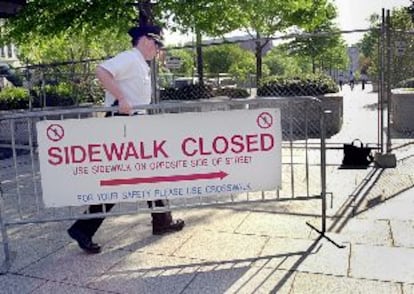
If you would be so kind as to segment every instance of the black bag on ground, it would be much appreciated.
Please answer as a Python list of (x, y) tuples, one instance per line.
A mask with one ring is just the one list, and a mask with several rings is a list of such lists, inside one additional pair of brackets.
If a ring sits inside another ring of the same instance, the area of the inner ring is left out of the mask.
[[(373, 158), (371, 154), (371, 148), (364, 146), (364, 144), (358, 139), (354, 139), (351, 144), (344, 144), (344, 156), (342, 162), (342, 166), (367, 166), (372, 162)], [(355, 144), (358, 142), (360, 144)]]

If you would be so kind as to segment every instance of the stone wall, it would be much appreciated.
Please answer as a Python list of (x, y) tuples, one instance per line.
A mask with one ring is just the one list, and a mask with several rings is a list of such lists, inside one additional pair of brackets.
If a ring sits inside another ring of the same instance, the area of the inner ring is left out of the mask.
[(413, 117), (414, 109), (414, 91), (406, 89), (393, 89), (391, 95), (391, 114), (392, 127), (396, 130), (402, 132), (414, 132), (414, 121)]

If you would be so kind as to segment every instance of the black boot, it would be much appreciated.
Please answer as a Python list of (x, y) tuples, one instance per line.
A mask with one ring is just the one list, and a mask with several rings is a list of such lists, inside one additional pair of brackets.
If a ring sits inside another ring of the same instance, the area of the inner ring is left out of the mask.
[(160, 213), (153, 213), (151, 214), (152, 218), (153, 234), (156, 235), (161, 235), (166, 233), (175, 232), (182, 230), (185, 224), (183, 220), (179, 219), (173, 221), (172, 217), (171, 212), (164, 212)]
[(97, 244), (93, 242), (91, 237), (89, 237), (80, 231), (73, 227), (72, 227), (67, 230), (67, 231), (70, 237), (78, 242), (79, 247), (85, 251), (86, 252), (92, 254), (96, 254), (101, 252), (101, 247)]

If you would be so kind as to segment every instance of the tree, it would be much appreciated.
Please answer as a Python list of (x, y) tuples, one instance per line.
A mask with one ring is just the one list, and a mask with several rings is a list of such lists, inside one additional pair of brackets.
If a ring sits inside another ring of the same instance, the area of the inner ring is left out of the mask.
[[(412, 16), (407, 8), (403, 7), (404, 8), (394, 9), (391, 14), (389, 42), (390, 46), (389, 51), (385, 50), (388, 47), (384, 47), (385, 54), (390, 55), (390, 59), (389, 66), (391, 86), (398, 86), (398, 83), (410, 78), (413, 78), (414, 66), (414, 61), (412, 57), (414, 54), (414, 39), (412, 32), (414, 29), (414, 24), (412, 20)], [(387, 61), (385, 65), (389, 65)]]
[(306, 65), (310, 63), (306, 62), (306, 57), (302, 57), (292, 56), (288, 54), (286, 47), (282, 45), (274, 48), (264, 57), (263, 62), (269, 69), (271, 75), (290, 76), (311, 72), (310, 68), (306, 68)]
[(50, 37), (64, 33), (68, 35), (75, 35), (80, 33), (85, 35), (94, 36), (99, 35), (101, 31), (110, 30), (116, 33), (124, 33), (136, 21), (137, 13), (134, 7), (127, 4), (129, 2), (122, 0), (102, 0), (98, 1), (80, 0), (61, 0), (57, 1), (49, 0), (34, 0), (26, 2), (28, 3), (15, 17), (7, 19), (5, 25), (6, 31), (4, 35), (5, 38), (12, 39), (20, 44), (34, 36)]
[(101, 58), (109, 55), (113, 55), (120, 51), (130, 47), (130, 41), (125, 33), (117, 35), (108, 30), (104, 30), (97, 35), (90, 36), (85, 33), (76, 34), (76, 35), (61, 33), (54, 36), (43, 37), (39, 36), (33, 36), (30, 41), (19, 44), (19, 58), (24, 61), (30, 64), (43, 63), (49, 63), (66, 60), (77, 60)]
[(224, 45), (217, 45), (209, 47), (204, 50), (204, 56), (205, 66), (206, 70), (210, 73), (216, 74), (221, 73), (228, 73), (232, 65), (238, 63), (243, 60), (252, 61), (253, 55), (251, 52), (241, 48), (236, 44), (226, 44)]
[(162, 0), (157, 7), (158, 14), (163, 16), (163, 18), (171, 20), (172, 28), (184, 32), (190, 31), (196, 35), (197, 66), (199, 81), (202, 85), (203, 79), (202, 41), (202, 35), (219, 36), (239, 28), (238, 16), (240, 12), (238, 6), (235, 1), (229, 0), (214, 1), (206, 0), (189, 1), (175, 0)]
[(181, 59), (182, 65), (179, 69), (171, 69), (170, 71), (175, 74), (182, 74), (187, 76), (189, 75), (193, 75), (194, 64), (194, 60), (193, 53), (190, 49), (176, 49), (172, 50), (168, 50), (167, 52), (167, 56), (173, 56), (178, 57)]
[(239, 10), (244, 12), (240, 20), (241, 24), (252, 38), (256, 39), (256, 68), (258, 81), (260, 81), (262, 74), (262, 51), (272, 37), (277, 32), (284, 32), (288, 29), (294, 27), (301, 28), (310, 31), (324, 23), (336, 17), (335, 7), (326, 0), (245, 0), (237, 2), (240, 6)]
[[(412, 57), (414, 53), (414, 39), (411, 33), (414, 28), (414, 26), (410, 12), (406, 7), (395, 8), (391, 13), (389, 35), (390, 51), (387, 50), (387, 42), (384, 38), (384, 43), (381, 43), (380, 20), (379, 15), (375, 14), (371, 15), (370, 19), (371, 23), (371, 30), (365, 34), (358, 46), (361, 50), (363, 54), (362, 60), (365, 60), (363, 66), (365, 66), (371, 79), (378, 79), (381, 68), (381, 57), (378, 52), (380, 48), (384, 54), (384, 62), (382, 70), (390, 70), (391, 86), (395, 86), (400, 82), (408, 78), (411, 78), (414, 71), (414, 63)], [(397, 44), (401, 44), (404, 48), (403, 52), (398, 52)], [(386, 57), (390, 54), (390, 68), (386, 67), (388, 63)]]
[(235, 44), (226, 44), (224, 45), (218, 45), (209, 47), (204, 50), (204, 64), (205, 68), (208, 72), (212, 74), (229, 73), (235, 77), (240, 81), (245, 81), (248, 74), (254, 74), (254, 54), (248, 50), (242, 49), (239, 45)]

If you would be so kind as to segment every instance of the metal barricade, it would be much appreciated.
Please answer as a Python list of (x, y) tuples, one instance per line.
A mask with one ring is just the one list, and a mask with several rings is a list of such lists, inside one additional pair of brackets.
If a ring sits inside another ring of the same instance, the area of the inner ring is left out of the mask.
[(96, 214), (84, 213), (86, 208), (81, 206), (71, 207), (45, 208), (42, 199), (38, 145), (35, 129), (36, 122), (43, 120), (85, 119), (92, 117), (103, 117), (107, 111), (116, 111), (116, 108), (95, 107), (58, 110), (50, 110), (5, 114), (0, 119), (1, 138), (0, 143), (1, 190), (0, 205), (0, 222), (4, 252), (4, 269), (9, 269), (11, 261), (8, 232), (9, 227), (21, 224), (51, 222), (69, 220), (154, 212), (187, 208), (273, 201), (312, 200), (321, 200), (321, 235), (326, 232), (326, 177), (324, 112), (320, 100), (312, 97), (269, 97), (253, 99), (236, 99), (220, 101), (186, 102), (163, 103), (155, 105), (142, 106), (138, 109), (145, 109), (150, 116), (160, 113), (171, 113), (221, 111), (223, 116), (235, 109), (279, 108), (281, 112), (282, 138), (282, 183), (280, 189), (273, 191), (262, 191), (227, 195), (174, 199), (169, 201), (168, 206), (148, 208), (147, 201), (127, 202), (118, 203), (112, 211)]

